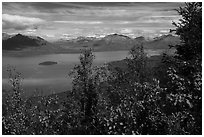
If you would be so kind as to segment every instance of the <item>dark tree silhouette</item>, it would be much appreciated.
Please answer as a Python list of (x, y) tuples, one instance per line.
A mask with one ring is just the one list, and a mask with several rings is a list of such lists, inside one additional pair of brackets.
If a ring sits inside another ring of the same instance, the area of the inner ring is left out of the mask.
[(93, 115), (94, 115), (95, 107), (97, 103), (97, 94), (95, 89), (95, 85), (93, 83), (93, 65), (92, 67), (94, 56), (91, 49), (84, 49), (86, 50), (82, 50), (82, 54), (80, 56), (80, 64), (76, 66), (70, 74), (74, 77), (73, 84), (73, 91), (75, 95), (76, 98), (77, 96), (79, 101), (80, 99), (81, 112), (83, 113), (84, 117), (83, 123), (84, 122), (91, 122)]
[(179, 35), (182, 41), (182, 44), (178, 45), (177, 46), (177, 53), (179, 58), (184, 60), (201, 59), (202, 57), (202, 3), (200, 2), (197, 3), (195, 2), (191, 3), (186, 3), (186, 6), (184, 7), (179, 7), (181, 8), (177, 10), (178, 12), (182, 17), (182, 19), (180, 19), (180, 22), (176, 24), (175, 21), (173, 24), (177, 27), (176, 32), (177, 35)]
[(201, 134), (202, 132), (202, 73), (202, 3), (198, 3), (192, 2), (194, 3), (186, 3), (186, 6), (179, 9), (178, 12), (182, 17), (179, 23), (173, 23), (176, 27), (176, 34), (179, 35), (182, 42), (181, 44), (176, 46), (176, 55), (172, 59), (172, 64), (168, 71), (169, 80), (166, 85), (170, 96), (169, 97), (171, 101), (170, 107), (174, 113), (180, 113), (185, 115), (185, 118), (181, 118), (187, 123), (179, 125), (186, 131), (180, 134)]

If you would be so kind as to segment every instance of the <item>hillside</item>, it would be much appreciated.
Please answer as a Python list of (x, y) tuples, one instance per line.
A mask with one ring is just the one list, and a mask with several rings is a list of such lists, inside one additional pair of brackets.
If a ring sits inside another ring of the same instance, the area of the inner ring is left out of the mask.
[(5, 50), (19, 50), (30, 47), (39, 47), (43, 46), (47, 44), (47, 41), (46, 41), (40, 37), (36, 36), (36, 37), (21, 35), (23, 34), (18, 34), (14, 36), (7, 39), (5, 38), (6, 36), (6, 34), (4, 34), (4, 38), (2, 42), (2, 49)]
[(133, 40), (137, 43), (142, 43), (146, 42), (145, 37), (141, 36), (139, 37), (137, 37)]
[[(127, 63), (127, 59), (124, 59), (122, 60), (109, 62), (108, 65), (108, 66), (111, 71), (115, 71), (119, 69), (120, 70), (125, 72), (127, 69), (128, 68)], [(152, 69), (157, 66), (162, 62), (162, 57), (164, 56), (160, 55), (155, 55), (157, 56), (152, 56), (147, 58), (147, 60), (148, 68)]]
[(180, 43), (180, 41), (179, 37), (174, 36), (169, 34), (170, 35), (164, 35), (160, 37), (156, 37), (154, 40), (145, 42), (144, 44), (144, 48), (147, 49), (168, 49), (169, 47), (169, 45), (175, 45)]

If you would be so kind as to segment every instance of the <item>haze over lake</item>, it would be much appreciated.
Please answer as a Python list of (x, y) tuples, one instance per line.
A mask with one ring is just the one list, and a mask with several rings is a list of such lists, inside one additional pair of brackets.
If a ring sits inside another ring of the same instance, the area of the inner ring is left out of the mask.
[[(71, 88), (71, 79), (68, 75), (69, 71), (77, 64), (79, 64), (79, 53), (75, 54), (53, 54), (24, 57), (19, 57), (3, 56), (2, 61), (3, 59), (3, 88), (7, 89), (11, 88), (8, 85), (8, 74), (6, 71), (8, 65), (15, 66), (18, 72), (22, 73), (23, 81), (23, 88), (26, 89), (26, 92), (31, 92), (35, 90), (35, 89), (39, 90), (43, 90), (45, 94), (50, 94), (50, 92), (55, 91), (60, 92), (68, 90), (72, 89)], [(95, 56), (94, 65), (101, 65), (108, 62), (120, 60), (125, 59), (128, 55), (128, 51), (111, 51), (107, 52), (94, 52)], [(44, 62), (46, 61), (50, 61), (57, 62), (57, 64), (51, 65), (39, 65), (39, 63)], [(151, 50), (147, 51), (150, 56), (153, 55), (157, 55), (160, 53), (157, 51), (149, 51)]]

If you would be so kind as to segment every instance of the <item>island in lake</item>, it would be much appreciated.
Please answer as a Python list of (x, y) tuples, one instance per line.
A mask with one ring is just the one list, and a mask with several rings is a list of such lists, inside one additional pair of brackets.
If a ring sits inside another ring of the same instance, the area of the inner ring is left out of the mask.
[(38, 64), (41, 65), (53, 65), (57, 64), (57, 62), (51, 61), (46, 61)]

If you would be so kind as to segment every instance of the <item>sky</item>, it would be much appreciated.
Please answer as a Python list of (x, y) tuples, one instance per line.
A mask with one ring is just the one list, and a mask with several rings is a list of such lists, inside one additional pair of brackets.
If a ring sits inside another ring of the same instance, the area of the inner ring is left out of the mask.
[(114, 33), (126, 35), (130, 37), (136, 37), (141, 36), (150, 37), (154, 37), (169, 33), (169, 30), (175, 28), (172, 24), (172, 21), (177, 22), (181, 18), (175, 9), (178, 9), (179, 7), (184, 5), (184, 3), (174, 3), (170, 2), (168, 3), (132, 2), (127, 3), (125, 2), (105, 2), (107, 3), (99, 2), (78, 2), (74, 3), (68, 2), (64, 3), (62, 2), (56, 3), (58, 2), (20, 2), (16, 3), (12, 2), (2, 2), (2, 31), (9, 34), (14, 34), (19, 33), (27, 35), (35, 35), (40, 36), (48, 40), (58, 39), (65, 38), (67, 39), (82, 36), (95, 36), (99, 37)]

